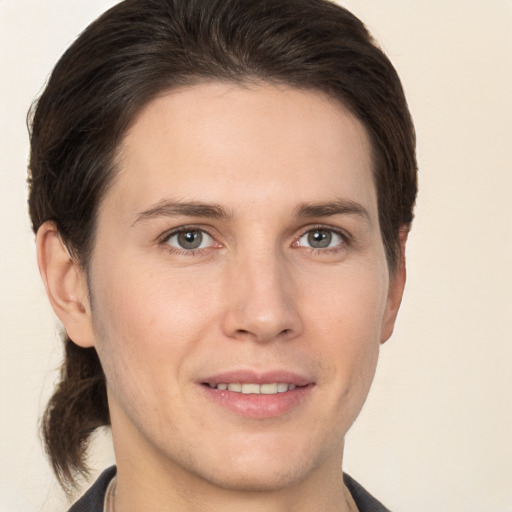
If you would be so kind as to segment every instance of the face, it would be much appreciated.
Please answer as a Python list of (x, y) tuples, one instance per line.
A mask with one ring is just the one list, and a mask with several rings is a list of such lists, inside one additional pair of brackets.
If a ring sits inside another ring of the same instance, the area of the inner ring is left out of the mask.
[(198, 479), (220, 487), (242, 489), (277, 489), (318, 477), (340, 463), (344, 436), (362, 407), (373, 377), (380, 344), (390, 335), (401, 293), (401, 278), (389, 274), (379, 228), (376, 192), (373, 181), (369, 142), (363, 126), (339, 104), (320, 93), (265, 85), (248, 87), (211, 83), (171, 92), (152, 101), (137, 118), (122, 143), (117, 160), (119, 173), (100, 206), (95, 246), (89, 270), (93, 340), (105, 370), (118, 463), (160, 468), (169, 474)]

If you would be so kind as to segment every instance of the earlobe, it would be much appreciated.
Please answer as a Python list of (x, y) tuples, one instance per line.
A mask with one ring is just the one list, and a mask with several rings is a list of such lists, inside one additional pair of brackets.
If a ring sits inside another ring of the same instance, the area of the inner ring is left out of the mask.
[(390, 281), (387, 301), (381, 333), (381, 344), (385, 343), (391, 336), (393, 332), (396, 319), (400, 306), (404, 290), (406, 279), (406, 274), (405, 251), (409, 230), (408, 226), (404, 226), (399, 230), (400, 256), (396, 268), (390, 276)]
[(56, 224), (51, 221), (47, 221), (38, 229), (36, 237), (37, 255), (39, 270), (49, 299), (53, 308), (63, 325), (70, 339), (79, 346), (90, 347), (94, 345), (94, 340), (88, 296), (87, 281), (84, 273), (70, 255), (59, 234)]

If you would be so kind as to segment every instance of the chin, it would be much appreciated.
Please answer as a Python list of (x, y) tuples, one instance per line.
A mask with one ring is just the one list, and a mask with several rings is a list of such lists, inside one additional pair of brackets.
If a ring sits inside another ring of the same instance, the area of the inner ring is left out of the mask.
[(254, 443), (254, 447), (239, 447), (223, 451), (224, 455), (216, 454), (211, 454), (210, 461), (215, 461), (208, 467), (196, 465), (195, 470), (196, 476), (219, 488), (227, 490), (242, 492), (276, 492), (299, 485), (311, 478), (315, 479), (315, 473), (319, 476), (320, 468), (332, 465), (327, 460), (335, 460), (336, 467), (341, 467), (340, 463), (343, 441), (337, 446), (332, 446), (328, 449), (315, 450), (313, 441), (304, 445), (299, 442), (288, 444), (284, 439), (279, 444), (271, 443)]
[(304, 480), (309, 472), (306, 468), (289, 462), (285, 467), (247, 468), (241, 469), (235, 468), (231, 468), (227, 471), (215, 470), (215, 474), (209, 478), (210, 483), (217, 487), (232, 491), (245, 492), (275, 492), (295, 486)]

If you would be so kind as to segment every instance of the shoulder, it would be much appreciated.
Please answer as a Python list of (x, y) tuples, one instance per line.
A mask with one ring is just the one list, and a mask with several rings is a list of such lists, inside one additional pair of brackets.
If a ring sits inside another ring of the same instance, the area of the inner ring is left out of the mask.
[(111, 480), (116, 474), (116, 467), (112, 466), (104, 471), (100, 476), (84, 495), (70, 508), (68, 512), (98, 512), (103, 511), (103, 505), (107, 488)]
[(386, 507), (369, 493), (358, 483), (348, 475), (344, 473), (344, 482), (351, 494), (358, 508), (359, 512), (391, 512)]

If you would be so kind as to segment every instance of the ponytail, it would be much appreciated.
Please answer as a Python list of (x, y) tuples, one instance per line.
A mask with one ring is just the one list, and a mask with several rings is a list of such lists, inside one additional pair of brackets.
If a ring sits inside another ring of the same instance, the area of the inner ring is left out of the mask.
[(92, 433), (100, 427), (109, 426), (110, 422), (106, 392), (105, 377), (95, 349), (79, 347), (66, 336), (64, 341), (65, 349), (65, 358), (61, 368), (60, 379), (52, 396), (49, 401), (41, 421), (41, 432), (45, 449), (49, 457), (54, 472), (63, 488), (70, 494), (76, 487), (76, 479), (77, 475), (88, 476), (86, 453)]

